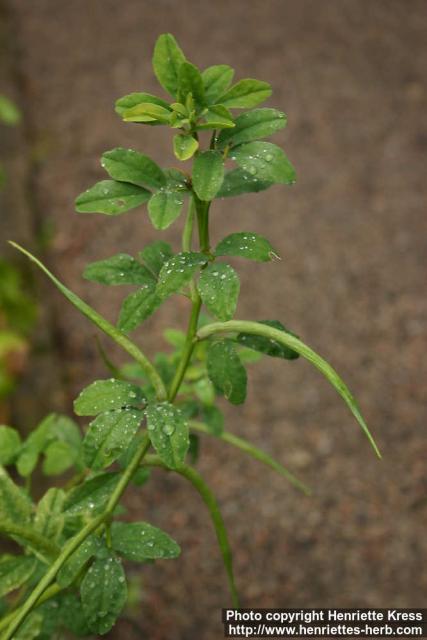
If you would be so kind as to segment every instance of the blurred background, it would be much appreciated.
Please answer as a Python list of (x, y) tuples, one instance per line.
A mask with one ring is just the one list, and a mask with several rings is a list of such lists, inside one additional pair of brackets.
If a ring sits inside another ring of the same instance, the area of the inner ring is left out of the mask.
[[(116, 98), (133, 91), (159, 92), (150, 64), (155, 37), (166, 31), (174, 33), (189, 59), (201, 67), (227, 62), (236, 68), (236, 78), (255, 77), (270, 82), (275, 90), (268, 104), (288, 113), (289, 126), (275, 137), (297, 168), (297, 185), (216, 203), (212, 215), (213, 241), (236, 230), (260, 232), (272, 240), (283, 260), (266, 265), (238, 263), (243, 287), (237, 316), (249, 319), (278, 318), (333, 363), (353, 390), (384, 455), (379, 462), (338, 396), (308, 363), (264, 359), (250, 369), (250, 396), (243, 408), (226, 407), (227, 427), (272, 453), (313, 487), (313, 497), (303, 498), (279, 477), (220, 442), (204, 440), (199, 468), (218, 496), (230, 534), (243, 607), (422, 607), (426, 601), (427, 502), (426, 377), (427, 310), (426, 125), (427, 13), (425, 0), (215, 0), (156, 0), (69, 0), (0, 0), (0, 95), (12, 100), (19, 110), (3, 100), (0, 151), (3, 181), (0, 197), (0, 421), (28, 433), (48, 411), (71, 412), (73, 398), (84, 385), (107, 374), (97, 351), (94, 329), (48, 283), (8, 249), (6, 241), (13, 238), (39, 254), (67, 285), (114, 322), (123, 294), (82, 280), (84, 263), (122, 252), (134, 254), (157, 236), (142, 207), (117, 219), (74, 214), (74, 197), (103, 176), (98, 157), (107, 149), (129, 145), (153, 157), (160, 165), (174, 165), (169, 130), (122, 124), (112, 108)], [(158, 472), (143, 491), (133, 490), (126, 499), (129, 512), (169, 531), (183, 547), (181, 559), (149, 566), (140, 572), (142, 599), (108, 637), (215, 640), (223, 636), (219, 609), (229, 604), (226, 580), (211, 525), (202, 503), (185, 481)], [(150, 355), (166, 346), (161, 335), (166, 326), (186, 324), (187, 305), (175, 298), (134, 334)], [(180, 223), (161, 236), (178, 247)], [(123, 356), (103, 340), (110, 357), (120, 362)]]

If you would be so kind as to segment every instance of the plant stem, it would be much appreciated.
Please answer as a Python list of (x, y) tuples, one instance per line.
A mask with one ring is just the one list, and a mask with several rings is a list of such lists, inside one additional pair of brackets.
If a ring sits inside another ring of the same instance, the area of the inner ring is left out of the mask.
[(150, 380), (155, 390), (159, 400), (166, 400), (167, 393), (162, 380), (154, 366), (137, 346), (121, 331), (104, 318), (64, 285), (49, 271), (45, 265), (29, 252), (14, 242), (10, 242), (11, 245), (25, 255), (41, 269), (63, 294), (76, 308), (118, 344), (140, 364)]
[(75, 536), (66, 544), (63, 550), (50, 567), (26, 601), (17, 613), (2, 640), (10, 640), (23, 621), (37, 604), (41, 596), (53, 581), (60, 569), (73, 552), (82, 544), (87, 537), (110, 517), (130, 481), (145, 455), (150, 445), (149, 437), (146, 434), (130, 463), (123, 473), (117, 485), (108, 502), (104, 512), (92, 520)]
[[(219, 546), (227, 574), (232, 600), (233, 607), (239, 608), (239, 599), (235, 583), (232, 559), (232, 553), (228, 538), (227, 531), (215, 496), (209, 487), (197, 471), (192, 467), (184, 464), (173, 470), (186, 478), (194, 487), (200, 495), (208, 509), (214, 526)], [(144, 461), (144, 466), (155, 466), (170, 470), (157, 455), (148, 455)]]
[(354, 398), (347, 386), (333, 368), (322, 358), (318, 354), (296, 337), (288, 333), (258, 322), (248, 321), (232, 320), (230, 321), (213, 323), (205, 326), (197, 332), (197, 338), (201, 340), (205, 339), (217, 333), (246, 333), (263, 337), (283, 345), (292, 349), (301, 355), (315, 366), (328, 380), (341, 396), (358, 422), (379, 459), (382, 457), (375, 441), (369, 430), (367, 425)]
[(282, 465), (265, 452), (244, 439), (237, 436), (229, 432), (224, 431), (216, 436), (210, 431), (206, 425), (200, 422), (191, 420), (189, 424), (192, 429), (218, 438), (236, 447), (249, 455), (255, 459), (263, 463), (271, 468), (287, 479), (294, 487), (303, 492), (307, 496), (311, 495), (311, 490)]

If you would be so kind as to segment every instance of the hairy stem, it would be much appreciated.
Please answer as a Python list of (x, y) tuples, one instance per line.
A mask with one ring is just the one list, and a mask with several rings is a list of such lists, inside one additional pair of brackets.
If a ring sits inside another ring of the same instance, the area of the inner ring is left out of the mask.
[(75, 536), (69, 541), (43, 577), (14, 617), (2, 640), (10, 640), (23, 621), (37, 604), (40, 598), (53, 581), (60, 569), (73, 552), (84, 542), (86, 538), (110, 517), (136, 471), (145, 455), (150, 445), (149, 437), (146, 434), (130, 463), (123, 473), (117, 485), (108, 502), (104, 512), (92, 520)]
[[(235, 583), (232, 559), (232, 553), (225, 525), (215, 496), (198, 472), (192, 467), (184, 464), (173, 470), (191, 482), (203, 500), (209, 511), (213, 523), (228, 579), (232, 600), (233, 607), (239, 607), (239, 599)], [(144, 466), (155, 466), (170, 470), (157, 455), (148, 455), (144, 461)]]
[(250, 321), (230, 320), (232, 321), (213, 323), (202, 328), (198, 331), (197, 337), (200, 341), (218, 333), (247, 333), (267, 338), (293, 349), (319, 369), (341, 396), (358, 422), (379, 459), (382, 457), (375, 441), (368, 428), (355, 399), (346, 385), (334, 369), (322, 358), (308, 346), (304, 344), (301, 340), (288, 333), (257, 322)]
[(303, 492), (307, 496), (311, 495), (311, 490), (282, 465), (265, 452), (244, 439), (237, 436), (229, 432), (224, 431), (216, 436), (210, 431), (206, 425), (200, 422), (191, 420), (189, 424), (191, 428), (199, 432), (207, 434), (220, 439), (232, 445), (273, 469), (290, 482), (294, 487)]
[(167, 393), (163, 383), (156, 369), (139, 348), (121, 331), (104, 318), (64, 285), (49, 271), (45, 265), (29, 252), (14, 242), (9, 243), (25, 255), (39, 267), (74, 306), (100, 329), (111, 338), (137, 361), (141, 366), (150, 380), (155, 390), (159, 400), (166, 400)]

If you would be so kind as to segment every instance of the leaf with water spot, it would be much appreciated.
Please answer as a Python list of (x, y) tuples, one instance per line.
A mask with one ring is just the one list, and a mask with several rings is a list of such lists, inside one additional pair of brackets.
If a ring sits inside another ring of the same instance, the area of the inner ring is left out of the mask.
[(294, 184), (296, 176), (294, 168), (280, 147), (272, 143), (259, 141), (261, 142), (250, 142), (237, 147), (232, 152), (231, 157), (242, 169), (261, 181), (265, 181), (284, 184)]
[(202, 76), (205, 92), (206, 100), (208, 104), (215, 104), (220, 96), (227, 90), (231, 83), (234, 75), (234, 69), (227, 65), (215, 65), (209, 67), (202, 72)]
[[(299, 354), (292, 349), (286, 346), (268, 338), (247, 333), (240, 333), (235, 340), (246, 347), (270, 356), (291, 360), (299, 358)], [(260, 321), (261, 324), (277, 329), (295, 337), (298, 337), (284, 326), (281, 322), (274, 320), (267, 320), (265, 321)]]
[(149, 157), (132, 149), (127, 149), (119, 147), (103, 153), (101, 159), (101, 165), (114, 180), (124, 182), (151, 189), (159, 189), (166, 184), (166, 177), (161, 168)]
[(96, 559), (88, 570), (81, 583), (80, 592), (84, 615), (90, 629), (94, 633), (103, 635), (111, 629), (127, 601), (127, 587), (125, 574), (120, 560), (113, 556), (102, 559)]
[(221, 263), (213, 263), (201, 272), (200, 278), (198, 284), (198, 289), (201, 297), (208, 310), (218, 319), (224, 321), (230, 320), (234, 316), (240, 289), (240, 284), (239, 279), (234, 269), (229, 265)]
[(143, 265), (130, 255), (121, 253), (109, 258), (88, 264), (85, 268), (83, 275), (85, 279), (102, 284), (109, 285), (151, 285), (154, 281), (152, 273)]
[(152, 62), (154, 71), (157, 78), (162, 87), (174, 97), (176, 97), (179, 83), (179, 70), (181, 66), (186, 60), (185, 56), (173, 35), (168, 33), (159, 36), (155, 45)]
[(119, 215), (148, 201), (151, 196), (151, 192), (141, 187), (132, 184), (110, 180), (104, 180), (99, 182), (78, 196), (75, 202), (76, 212), (87, 213), (100, 213), (113, 216)]
[(175, 156), (180, 160), (183, 161), (190, 159), (198, 149), (199, 145), (198, 141), (190, 134), (176, 134), (173, 139), (173, 147)]
[(99, 380), (95, 381), (81, 391), (74, 403), (74, 410), (77, 415), (82, 416), (90, 416), (97, 415), (106, 411), (117, 409), (124, 407), (136, 407), (142, 403), (143, 397), (140, 387), (125, 381), (112, 378), (105, 380)]
[(140, 258), (151, 272), (157, 277), (164, 263), (174, 255), (170, 244), (160, 240), (159, 241), (155, 241), (147, 245), (139, 254)]
[(156, 291), (157, 295), (163, 299), (171, 294), (179, 291), (192, 277), (198, 268), (207, 262), (207, 257), (202, 254), (194, 252), (183, 252), (177, 254), (168, 260), (163, 266), (159, 274), (159, 279)]
[(83, 441), (83, 458), (86, 465), (95, 471), (101, 470), (114, 462), (127, 448), (131, 443), (138, 430), (143, 418), (143, 413), (136, 409), (120, 409), (99, 414), (90, 424), (89, 428)]
[(270, 261), (272, 257), (276, 255), (269, 241), (264, 237), (256, 233), (244, 232), (237, 232), (226, 237), (216, 246), (215, 253), (216, 256), (239, 256), (262, 262)]
[(216, 195), (216, 198), (220, 198), (237, 196), (246, 193), (256, 193), (268, 189), (274, 182), (260, 180), (259, 178), (239, 168), (226, 172), (223, 182), (220, 189)]
[(183, 463), (189, 446), (189, 431), (188, 424), (182, 415), (181, 411), (168, 402), (154, 404), (150, 404), (146, 409), (148, 433), (152, 444), (162, 461), (170, 468), (175, 469)]
[(169, 559), (178, 557), (181, 551), (179, 545), (167, 534), (163, 531), (145, 522), (126, 523), (120, 522), (114, 522), (111, 527), (112, 547), (116, 552), (128, 560), (140, 562), (157, 559)]
[(30, 578), (34, 571), (36, 562), (35, 558), (30, 556), (16, 556), (5, 554), (0, 557), (0, 598), (20, 587)]
[(160, 306), (162, 299), (157, 295), (155, 290), (149, 289), (144, 287), (126, 297), (121, 308), (117, 324), (118, 328), (123, 332), (128, 333), (136, 328), (153, 313)]
[(224, 176), (224, 165), (222, 155), (218, 151), (208, 150), (196, 156), (193, 166), (193, 187), (198, 197), (203, 201), (210, 201), (215, 197), (222, 184)]
[(251, 108), (266, 100), (271, 95), (272, 91), (271, 86), (266, 82), (253, 79), (244, 79), (241, 80), (231, 87), (228, 91), (218, 98), (217, 102), (229, 108)]
[(66, 511), (68, 516), (80, 514), (86, 514), (93, 516), (99, 513), (104, 509), (122, 474), (115, 472), (107, 472), (98, 474), (70, 491), (67, 495), (64, 505), (64, 511)]
[(244, 402), (246, 397), (247, 381), (247, 376), (246, 371), (239, 358), (232, 340), (225, 339), (213, 343), (209, 346), (207, 360), (207, 369), (209, 377), (217, 389), (233, 404), (240, 404)]
[(90, 535), (71, 555), (58, 572), (56, 579), (60, 587), (65, 588), (69, 587), (78, 577), (91, 558), (95, 556), (102, 543), (101, 544), (101, 539), (94, 535)]
[(184, 202), (184, 197), (182, 192), (168, 189), (163, 189), (152, 195), (148, 203), (148, 210), (150, 219), (153, 225), (156, 229), (163, 230), (169, 227), (180, 215)]

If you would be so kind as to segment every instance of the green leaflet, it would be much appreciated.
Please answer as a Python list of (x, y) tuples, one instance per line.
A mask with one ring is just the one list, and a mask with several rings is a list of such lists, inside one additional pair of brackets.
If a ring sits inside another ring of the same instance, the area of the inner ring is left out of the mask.
[(79, 457), (79, 447), (75, 447), (69, 443), (65, 441), (58, 440), (50, 443), (46, 448), (44, 452), (44, 458), (42, 467), (44, 475), (51, 476), (60, 475), (75, 464), (77, 468), (80, 464)]
[(160, 124), (169, 124), (171, 119), (172, 113), (170, 109), (150, 102), (148, 103), (140, 103), (129, 109), (124, 112), (122, 117), (125, 122), (136, 122), (152, 124), (156, 122)]
[(220, 188), (224, 178), (224, 166), (222, 156), (219, 152), (212, 150), (208, 150), (196, 156), (193, 166), (193, 187), (198, 197), (203, 201), (208, 201), (213, 199)]
[(295, 170), (283, 152), (278, 146), (268, 142), (252, 142), (236, 147), (232, 152), (231, 159), (236, 161), (239, 166), (245, 171), (260, 180), (276, 183), (291, 184), (295, 183)]
[(76, 212), (89, 213), (100, 213), (108, 215), (119, 215), (146, 202), (151, 196), (151, 192), (135, 185), (111, 180), (104, 180), (97, 183), (92, 187), (79, 195), (75, 202)]
[(43, 623), (43, 616), (39, 611), (35, 611), (28, 616), (14, 635), (12, 640), (34, 640), (40, 637), (40, 632), (42, 631)]
[(125, 407), (136, 407), (142, 403), (143, 399), (141, 389), (137, 386), (122, 380), (112, 378), (107, 380), (99, 380), (92, 383), (81, 391), (74, 403), (74, 410), (77, 415), (82, 416), (90, 416), (97, 415), (104, 412)]
[[(273, 357), (277, 357), (291, 360), (299, 358), (299, 353), (287, 346), (265, 337), (253, 335), (249, 333), (238, 333), (236, 340), (238, 342), (246, 347)], [(277, 329), (297, 338), (298, 336), (288, 330), (283, 324), (278, 321), (273, 321), (268, 320), (259, 322), (262, 324)]]
[(95, 420), (90, 423), (88, 431), (83, 441), (83, 457), (87, 466), (95, 471), (101, 470), (114, 462), (127, 448), (131, 443), (138, 430), (143, 418), (143, 413), (136, 409), (120, 409), (106, 412), (97, 416)]
[(189, 62), (184, 62), (179, 66), (178, 79), (178, 99), (180, 103), (185, 103), (187, 95), (191, 94), (196, 105), (199, 109), (203, 107), (205, 103), (205, 97), (203, 81), (200, 72), (196, 66)]
[(59, 612), (62, 623), (66, 629), (76, 636), (78, 637), (89, 636), (90, 632), (85, 619), (81, 602), (79, 595), (73, 592), (66, 592), (61, 595)]
[(205, 111), (203, 113), (204, 122), (202, 122), (197, 125), (197, 129), (225, 129), (234, 128), (235, 125), (229, 110), (222, 105), (212, 105)]
[(232, 340), (226, 339), (210, 344), (208, 351), (207, 368), (209, 377), (217, 389), (223, 393), (226, 398), (233, 404), (240, 404), (244, 402), (246, 397), (247, 381), (247, 376), (246, 371), (240, 360), (235, 348)]
[(260, 81), (253, 79), (243, 79), (238, 82), (229, 89), (228, 91), (218, 98), (218, 102), (228, 108), (251, 108), (266, 100), (271, 95), (272, 91), (270, 85), (266, 82)]
[(124, 182), (151, 189), (159, 189), (166, 184), (166, 177), (161, 168), (149, 157), (132, 149), (116, 148), (104, 153), (101, 158), (101, 165), (109, 174), (115, 180)]
[(150, 271), (157, 277), (164, 263), (174, 255), (170, 244), (160, 240), (148, 244), (138, 255)]
[(148, 203), (148, 210), (151, 222), (156, 229), (163, 230), (169, 227), (176, 219), (180, 215), (184, 202), (184, 197), (182, 192), (167, 189), (163, 189), (152, 195)]
[(206, 102), (209, 104), (215, 104), (220, 96), (227, 90), (232, 81), (234, 75), (234, 71), (229, 65), (215, 65), (209, 67), (201, 73), (204, 85)]
[(23, 490), (14, 483), (4, 468), (0, 467), (0, 520), (10, 520), (18, 524), (27, 524), (31, 521), (32, 507), (30, 499)]
[(177, 558), (180, 554), (180, 547), (170, 536), (163, 531), (147, 523), (143, 522), (130, 523), (116, 522), (112, 524), (111, 532), (112, 538), (112, 548), (119, 554), (125, 558), (132, 561), (143, 562), (147, 560)]
[(159, 274), (159, 279), (156, 291), (158, 296), (163, 299), (171, 294), (179, 291), (192, 277), (195, 272), (199, 267), (207, 262), (207, 257), (199, 253), (193, 252), (182, 252), (169, 259), (163, 266)]
[(92, 557), (95, 556), (101, 545), (101, 540), (93, 534), (87, 538), (69, 558), (61, 568), (57, 575), (57, 583), (63, 588), (70, 586), (75, 580)]
[(114, 472), (105, 472), (95, 476), (70, 491), (67, 495), (64, 505), (64, 510), (68, 515), (85, 514), (92, 516), (96, 515), (103, 510), (117, 484), (120, 479), (120, 473)]
[(21, 118), (21, 113), (13, 102), (5, 96), (0, 95), (0, 123), (10, 126), (15, 126), (20, 122)]
[(124, 96), (118, 99), (115, 104), (115, 111), (121, 116), (123, 116), (125, 112), (132, 108), (141, 103), (150, 103), (155, 104), (161, 106), (166, 109), (170, 108), (167, 102), (157, 97), (147, 93), (135, 92)]
[(190, 159), (198, 149), (199, 145), (198, 141), (191, 135), (185, 134), (176, 134), (173, 139), (173, 147), (175, 156), (180, 160), (183, 161)]
[(117, 325), (120, 330), (127, 333), (133, 330), (137, 327), (155, 311), (160, 305), (162, 300), (151, 287), (148, 289), (146, 284), (144, 287), (126, 297), (122, 305), (119, 316)]
[(240, 284), (239, 279), (234, 269), (229, 265), (221, 263), (214, 263), (208, 265), (201, 273), (198, 285), (198, 289), (201, 297), (208, 310), (217, 318), (221, 320), (229, 320), (233, 317), (237, 304), (240, 288)]
[(84, 577), (80, 588), (81, 600), (85, 617), (91, 632), (103, 635), (111, 629), (124, 606), (127, 599), (126, 577), (121, 562), (111, 555), (109, 558), (95, 560)]
[(21, 448), (21, 440), (18, 432), (14, 429), (10, 427), (1, 425), (0, 428), (0, 465), (8, 465), (13, 463)]
[(180, 67), (186, 60), (185, 56), (172, 34), (163, 34), (157, 39), (154, 51), (152, 62), (154, 71), (157, 78), (162, 87), (174, 97), (177, 96), (179, 71)]
[(286, 115), (278, 110), (269, 108), (259, 108), (244, 113), (234, 120), (235, 127), (231, 130), (227, 130), (221, 131), (217, 141), (217, 148), (221, 149), (227, 146), (237, 146), (237, 145), (268, 137), (277, 131), (285, 127), (287, 122)]
[(260, 180), (256, 175), (251, 175), (250, 173), (239, 168), (226, 172), (221, 188), (216, 195), (217, 198), (231, 197), (246, 193), (256, 193), (268, 189), (273, 183), (269, 181)]
[(120, 253), (107, 259), (91, 263), (86, 266), (83, 275), (85, 279), (102, 284), (109, 285), (140, 285), (151, 284), (153, 281), (153, 276), (146, 267), (129, 255)]
[(36, 562), (35, 557), (25, 556), (2, 555), (0, 558), (0, 598), (23, 585), (31, 576), (34, 571)]
[(239, 256), (262, 262), (270, 261), (272, 257), (276, 255), (269, 241), (262, 236), (255, 233), (245, 232), (237, 232), (226, 237), (216, 246), (215, 253), (216, 256)]
[(49, 541), (57, 541), (61, 534), (64, 526), (65, 519), (63, 513), (63, 509), (65, 498), (65, 492), (61, 489), (51, 487), (45, 494), (38, 503), (34, 522), (35, 529), (45, 536)]
[(214, 405), (206, 405), (202, 407), (201, 416), (209, 431), (209, 433), (218, 437), (223, 433), (224, 429), (224, 416), (220, 409)]
[(189, 446), (189, 432), (188, 425), (178, 408), (167, 402), (148, 405), (146, 412), (148, 433), (153, 446), (162, 460), (169, 468), (176, 469), (183, 463)]

